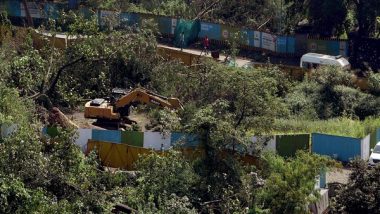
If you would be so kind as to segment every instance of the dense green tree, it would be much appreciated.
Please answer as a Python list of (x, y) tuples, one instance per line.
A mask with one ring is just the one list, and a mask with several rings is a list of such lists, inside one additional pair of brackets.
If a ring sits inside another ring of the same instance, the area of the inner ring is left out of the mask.
[(350, 213), (380, 213), (380, 182), (379, 178), (380, 174), (380, 167), (369, 168), (367, 163), (361, 160), (355, 160), (352, 165), (353, 167), (353, 171), (350, 175), (350, 179), (348, 183), (342, 187), (342, 189), (338, 191), (338, 196), (334, 199), (333, 208), (333, 213), (343, 213), (341, 212)]
[(327, 158), (316, 155), (303, 152), (298, 152), (296, 157), (286, 161), (282, 158), (271, 154), (266, 154), (264, 157), (265, 164), (263, 170), (265, 180), (265, 184), (258, 194), (258, 204), (260, 208), (270, 210), (270, 213), (307, 213), (308, 209), (307, 204), (314, 202), (318, 199), (319, 193), (315, 188), (316, 177), (324, 170), (337, 164)]
[[(303, 116), (310, 119), (320, 118), (321, 119), (325, 119), (344, 116), (354, 118), (358, 118), (363, 119), (371, 115), (377, 115), (379, 112), (376, 104), (378, 101), (378, 96), (363, 92), (354, 87), (352, 80), (352, 75), (335, 67), (321, 67), (315, 71), (312, 76), (302, 83), (294, 87), (291, 92), (287, 94), (285, 100), (294, 115)], [(377, 87), (374, 84), (373, 87)]]
[(161, 156), (161, 155), (153, 153), (139, 160), (137, 167), (140, 171), (137, 177), (137, 188), (128, 188), (128, 204), (135, 207), (139, 210), (147, 212), (147, 210), (166, 213), (175, 213), (175, 209), (182, 213), (196, 213), (190, 202), (194, 200), (193, 193), (193, 187), (198, 178), (189, 162), (183, 158), (179, 152), (174, 151), (170, 151), (166, 154)]
[(0, 124), (15, 124), (16, 128), (7, 136), (2, 136), (0, 148), (0, 194), (2, 198), (0, 205), (1, 213), (33, 213), (38, 212), (43, 213), (47, 212), (60, 213), (64, 212), (73, 213), (86, 213), (91, 212), (98, 213), (109, 212), (114, 204), (123, 200), (123, 195), (118, 189), (128, 181), (123, 174), (113, 175), (108, 172), (101, 170), (93, 154), (86, 158), (73, 142), (73, 134), (62, 130), (60, 135), (52, 139), (41, 138), (41, 130), (34, 114), (34, 106), (30, 100), (20, 97), (15, 89), (9, 89), (0, 84)]
[(310, 2), (303, 0), (284, 0), (284, 5), (286, 5), (285, 19), (285, 23), (283, 31), (286, 33), (293, 33), (297, 27), (300, 22), (307, 18), (308, 10), (308, 3)]
[(355, 7), (355, 12), (358, 30), (358, 36), (361, 37), (371, 37), (375, 35), (376, 18), (380, 15), (380, 5), (379, 1), (373, 0), (365, 0), (367, 1), (359, 0), (351, 0), (352, 3)]
[(234, 157), (233, 153), (229, 152), (223, 152), (225, 149), (234, 150), (246, 144), (248, 140), (244, 133), (234, 127), (232, 121), (233, 119), (231, 113), (228, 113), (227, 107), (227, 103), (223, 101), (216, 101), (215, 103), (199, 110), (195, 115), (189, 127), (189, 130), (199, 134), (200, 140), (205, 150), (205, 154), (194, 164), (194, 168), (200, 179), (196, 184), (197, 188), (196, 194), (199, 199), (198, 209), (213, 213), (219, 210), (221, 213), (236, 212), (243, 209), (248, 206), (248, 202), (250, 202), (250, 191), (246, 192), (245, 188), (249, 186), (244, 178), (245, 171)]
[(339, 35), (343, 32), (344, 24), (346, 19), (347, 13), (347, 4), (346, 0), (323, 0), (325, 1), (317, 0), (311, 0), (310, 3), (309, 10), (308, 14), (311, 25), (312, 23), (314, 33), (325, 37), (329, 37), (333, 35)]

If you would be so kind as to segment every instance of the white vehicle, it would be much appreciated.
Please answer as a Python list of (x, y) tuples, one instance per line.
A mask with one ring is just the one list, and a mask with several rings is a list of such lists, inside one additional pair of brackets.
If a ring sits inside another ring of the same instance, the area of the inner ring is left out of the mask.
[(331, 65), (341, 67), (345, 69), (350, 69), (350, 64), (347, 59), (343, 58), (341, 55), (335, 56), (321, 54), (315, 53), (307, 53), (302, 56), (300, 62), (300, 67), (302, 68), (311, 69), (316, 68), (321, 65)]
[(371, 165), (375, 165), (380, 163), (380, 142), (378, 142), (374, 148), (375, 149), (371, 149), (372, 152), (369, 158), (369, 164)]

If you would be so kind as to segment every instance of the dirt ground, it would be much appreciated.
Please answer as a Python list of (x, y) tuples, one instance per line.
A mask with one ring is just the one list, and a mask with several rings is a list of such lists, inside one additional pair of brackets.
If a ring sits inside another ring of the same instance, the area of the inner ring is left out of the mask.
[[(90, 119), (84, 118), (84, 112), (80, 111), (74, 111), (76, 112), (69, 113), (65, 113), (65, 114), (70, 120), (81, 128), (96, 129), (104, 129), (104, 128), (94, 125), (93, 123), (97, 122), (96, 121), (95, 119)], [(137, 113), (133, 111), (129, 117), (132, 120), (136, 121), (138, 125), (141, 129), (142, 131), (146, 131), (146, 125), (150, 123), (150, 119), (145, 114), (141, 113)]]
[(350, 173), (353, 172), (348, 168), (345, 168), (341, 169), (333, 170), (329, 172), (328, 172), (326, 177), (327, 183), (340, 183), (344, 184), (348, 183)]
[(136, 121), (139, 127), (141, 127), (141, 131), (143, 132), (147, 131), (146, 129), (146, 125), (150, 124), (151, 121), (150, 120), (147, 116), (147, 115), (142, 113), (132, 112), (130, 116), (128, 117), (132, 120)]

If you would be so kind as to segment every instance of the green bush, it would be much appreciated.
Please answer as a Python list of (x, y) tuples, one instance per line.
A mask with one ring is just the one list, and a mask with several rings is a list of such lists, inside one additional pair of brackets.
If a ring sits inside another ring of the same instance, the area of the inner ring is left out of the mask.
[(371, 73), (368, 80), (369, 91), (374, 94), (376, 95), (380, 95), (380, 73)]
[(271, 211), (270, 213), (308, 213), (308, 204), (316, 201), (319, 196), (319, 191), (314, 189), (316, 178), (320, 173), (321, 171), (333, 166), (338, 166), (334, 161), (328, 158), (304, 152), (298, 152), (295, 158), (286, 161), (281, 157), (268, 153), (264, 155), (263, 175), (265, 179), (265, 184), (259, 191), (257, 196), (258, 200), (258, 206), (262, 209), (267, 209)]
[(180, 199), (179, 201), (183, 200), (184, 204), (177, 205), (188, 207), (188, 205), (184, 197), (192, 198), (191, 187), (198, 179), (193, 170), (189, 162), (182, 158), (179, 152), (171, 151), (166, 154), (161, 156), (160, 154), (153, 153), (139, 159), (136, 166), (140, 171), (137, 181), (137, 188), (131, 188), (129, 192), (129, 198), (128, 203), (138, 209), (144, 209), (147, 202), (151, 202), (152, 207), (150, 209), (156, 208), (157, 209), (162, 210), (161, 204), (172, 204), (169, 206), (177, 206), (172, 203), (174, 198)]
[(379, 176), (380, 178), (380, 167), (378, 166), (374, 168), (369, 168), (367, 162), (360, 160), (355, 160), (352, 165), (353, 165), (353, 171), (350, 175), (349, 182), (343, 186), (343, 188), (338, 191), (338, 195), (333, 199), (332, 208), (332, 213), (380, 213), (380, 199), (379, 195), (380, 183)]

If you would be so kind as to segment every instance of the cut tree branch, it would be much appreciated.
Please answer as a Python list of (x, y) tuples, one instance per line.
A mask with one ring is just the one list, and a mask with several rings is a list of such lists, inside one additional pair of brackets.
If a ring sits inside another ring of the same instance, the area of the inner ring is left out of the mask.
[(266, 25), (273, 17), (270, 17), (270, 18), (258, 27), (257, 30), (258, 30), (262, 27)]
[(54, 91), (60, 77), (65, 69), (74, 65), (77, 63), (85, 60), (85, 57), (83, 56), (79, 58), (64, 65), (59, 69), (49, 88), (46, 92), (46, 94), (50, 94)]
[(212, 7), (213, 7), (221, 1), (219, 0), (216, 1), (211, 4), (205, 9), (198, 14), (193, 20), (195, 20), (199, 19), (205, 14), (209, 12), (210, 9), (211, 11)]

